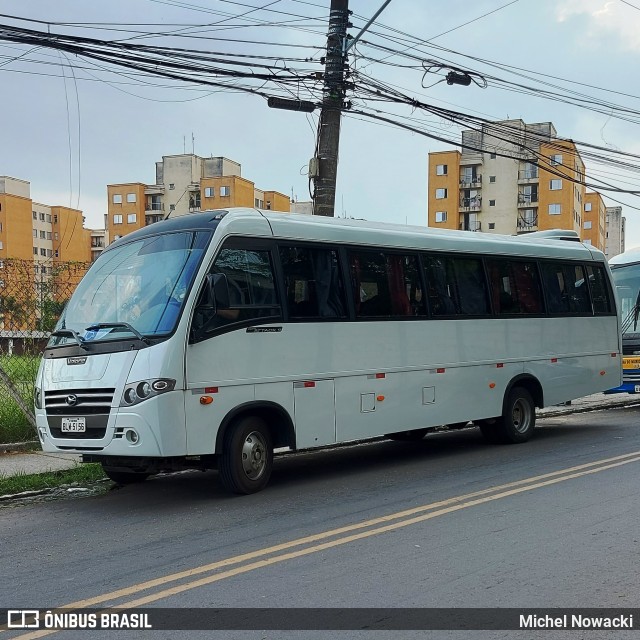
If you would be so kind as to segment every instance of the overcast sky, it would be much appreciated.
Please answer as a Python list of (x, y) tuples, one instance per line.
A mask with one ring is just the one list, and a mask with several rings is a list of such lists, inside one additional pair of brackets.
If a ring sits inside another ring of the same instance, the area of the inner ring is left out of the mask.
[[(201, 156), (225, 156), (242, 164), (242, 174), (262, 189), (273, 189), (302, 200), (309, 200), (306, 169), (315, 145), (317, 115), (269, 109), (263, 98), (248, 94), (154, 81), (163, 87), (136, 84), (96, 68), (74, 70), (75, 82), (68, 63), (80, 64), (55, 52), (0, 40), (1, 113), (0, 174), (30, 181), (32, 199), (44, 203), (77, 206), (85, 212), (88, 227), (103, 227), (107, 183), (155, 181), (154, 165), (162, 156), (194, 151)], [(407, 0), (392, 0), (372, 29), (378, 33), (389, 27), (466, 55), (583, 83), (582, 92), (640, 111), (640, 0)], [(123, 32), (96, 30), (103, 23), (157, 23), (156, 31), (174, 31), (181, 25), (219, 25), (206, 36), (313, 46), (314, 50), (168, 37), (131, 41), (230, 52), (319, 58), (326, 39), (320, 21), (328, 16), (329, 0), (191, 0), (111, 0), (105, 3), (82, 0), (0, 0), (0, 13), (44, 21), (95, 24), (93, 29), (51, 25), (50, 31), (107, 39), (123, 37)], [(428, 152), (452, 148), (446, 143), (347, 114), (342, 123), (336, 214), (417, 225), (426, 225)], [(526, 122), (553, 122), (560, 136), (640, 155), (640, 126), (597, 112), (493, 86), (449, 86), (435, 73), (360, 60), (359, 70), (421, 101), (492, 119), (521, 118)], [(627, 220), (627, 249), (640, 243), (640, 204), (637, 195), (611, 193), (611, 197), (622, 202)], [(459, 139), (460, 128), (403, 106), (392, 111), (405, 120), (418, 116), (443, 137)], [(351, 0), (355, 35), (365, 20), (381, 6), (384, 0)], [(608, 167), (607, 180), (627, 189), (640, 189), (640, 179)], [(45, 30), (47, 26), (2, 17), (2, 24)], [(386, 57), (363, 44), (356, 49), (359, 54)], [(457, 64), (476, 69), (481, 66), (470, 59), (457, 58)], [(289, 22), (288, 12), (317, 20)], [(385, 62), (408, 63), (396, 55)], [(597, 86), (617, 93), (596, 93)], [(603, 193), (607, 205), (617, 204)], [(274, 21), (272, 28), (257, 22)]]

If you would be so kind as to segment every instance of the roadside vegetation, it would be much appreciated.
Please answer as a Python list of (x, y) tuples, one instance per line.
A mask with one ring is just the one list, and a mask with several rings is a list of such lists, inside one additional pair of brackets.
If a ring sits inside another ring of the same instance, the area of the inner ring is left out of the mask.
[[(36, 433), (20, 408), (4, 385), (0, 385), (0, 444), (32, 441), (36, 440)], [(29, 406), (33, 403), (33, 390), (41, 355), (0, 355), (0, 366), (10, 379), (14, 387)]]
[(78, 464), (78, 466), (71, 469), (35, 474), (20, 474), (12, 477), (0, 475), (0, 496), (12, 495), (29, 491), (39, 491), (59, 487), (65, 485), (72, 485), (85, 486), (106, 478), (101, 466), (97, 464)]

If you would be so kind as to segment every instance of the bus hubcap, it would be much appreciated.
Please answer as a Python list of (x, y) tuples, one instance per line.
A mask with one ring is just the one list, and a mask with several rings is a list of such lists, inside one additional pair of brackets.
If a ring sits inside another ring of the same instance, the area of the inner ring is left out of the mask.
[(531, 418), (529, 404), (518, 398), (513, 407), (512, 414), (512, 420), (515, 430), (520, 433), (524, 433), (529, 429)]
[(266, 443), (262, 435), (257, 432), (251, 432), (246, 438), (243, 444), (242, 451), (242, 463), (243, 469), (247, 477), (252, 480), (258, 479), (265, 470), (267, 457), (266, 454)]

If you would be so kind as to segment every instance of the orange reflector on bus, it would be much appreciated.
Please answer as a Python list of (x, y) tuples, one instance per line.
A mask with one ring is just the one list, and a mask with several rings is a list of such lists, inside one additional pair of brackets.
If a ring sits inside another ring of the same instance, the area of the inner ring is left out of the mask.
[(615, 357), (613, 358), (617, 357), (618, 354), (616, 353), (611, 353), (611, 357)]
[(303, 384), (304, 388), (311, 388), (315, 387), (315, 382), (313, 381), (305, 381)]
[(493, 389), (494, 388), (496, 387), (496, 383), (492, 382), (489, 384), (489, 388)]
[(218, 387), (205, 387), (204, 392), (208, 394), (214, 394), (218, 393)]
[(557, 363), (558, 359), (556, 358), (552, 358), (551, 361), (551, 363)]
[(385, 397), (384, 395), (378, 395), (376, 398), (376, 400), (381, 402), (384, 401)]
[(436, 373), (443, 373), (445, 372), (445, 368), (438, 368), (437, 370), (436, 368)]
[(498, 368), (502, 368), (504, 367), (504, 363), (497, 363), (496, 366)]
[(200, 404), (204, 405), (208, 405), (212, 403), (214, 399), (212, 397), (208, 396), (201, 396), (200, 399)]
[(376, 379), (382, 379), (386, 377), (386, 374), (384, 373), (376, 373), (375, 376)]
[(606, 375), (606, 371), (602, 370), (601, 372), (600, 370), (600, 375), (602, 376)]

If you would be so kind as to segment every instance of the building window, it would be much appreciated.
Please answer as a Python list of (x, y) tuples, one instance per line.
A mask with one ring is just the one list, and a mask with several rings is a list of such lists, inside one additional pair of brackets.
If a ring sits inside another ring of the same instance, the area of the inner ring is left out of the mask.
[(588, 212), (592, 210), (592, 203), (588, 202), (586, 204), (585, 202), (584, 209), (587, 213)]
[(491, 224), (490, 222), (488, 226), (490, 230), (494, 230), (495, 228), (495, 223), (492, 222)]
[(47, 232), (46, 234), (47, 238), (47, 240), (52, 240), (52, 234), (51, 232)]
[(220, 196), (230, 196), (230, 187), (228, 186), (224, 186), (220, 187)]
[(436, 165), (436, 175), (441, 176), (447, 175), (447, 173), (448, 165), (444, 164), (438, 164), (440, 165)]
[(32, 214), (33, 220), (37, 220), (37, 213), (36, 211), (32, 211)]
[(490, 159), (494, 159), (496, 158), (496, 154), (497, 153), (493, 152), (489, 154)]
[(54, 252), (54, 257), (58, 258), (59, 256), (59, 252), (60, 251), (56, 250)]
[(113, 223), (116, 224), (122, 224), (123, 220), (123, 216), (120, 214), (115, 214), (113, 217)]
[(40, 239), (46, 239), (46, 235), (45, 231), (41, 230), (40, 229), (39, 234)]
[(45, 220), (45, 214), (41, 212), (39, 215), (39, 219), (44, 222)]
[(548, 209), (548, 213), (551, 215), (556, 215), (561, 213), (561, 205), (559, 204), (549, 204)]
[(53, 255), (53, 251), (51, 249), (47, 249), (47, 257), (52, 257)]
[(552, 166), (555, 165), (561, 165), (562, 163), (562, 155), (558, 154), (550, 156), (550, 163)]
[(46, 257), (46, 250), (44, 248), (40, 248), (40, 255)]
[(204, 191), (205, 193), (205, 197), (214, 197), (215, 195), (215, 191), (214, 187), (205, 187)]
[(35, 229), (33, 229), (33, 237), (36, 238), (38, 237), (38, 231)]
[(438, 223), (446, 222), (447, 218), (447, 212), (445, 211), (436, 211), (435, 216), (435, 222)]
[(122, 204), (122, 195), (120, 194), (113, 194), (113, 198), (112, 200), (114, 204)]
[(130, 203), (135, 203), (136, 201), (136, 194), (134, 193), (128, 193), (127, 196), (127, 202)]
[(489, 202), (489, 206), (495, 206), (496, 201), (494, 200), (496, 199), (490, 199)]
[(173, 204), (170, 204), (169, 209), (170, 211), (174, 211), (175, 210), (175, 206), (177, 205)]
[(38, 255), (38, 248), (34, 246), (33, 249), (33, 253), (34, 255)]
[(590, 239), (586, 239), (582, 242), (586, 245), (592, 245), (592, 241)]
[(52, 218), (51, 214), (46, 214), (46, 222), (50, 223), (52, 222)]
[(135, 224), (137, 221), (137, 216), (134, 212), (133, 214), (128, 214), (127, 216), (127, 220), (128, 224)]
[(435, 198), (438, 199), (443, 199), (447, 198), (447, 189), (445, 188), (440, 188), (435, 190)]
[(551, 180), (550, 181), (550, 187), (549, 185), (550, 190), (561, 190), (562, 188), (562, 180), (560, 179), (553, 179)]
[(496, 181), (496, 176), (490, 176), (489, 179), (490, 183), (495, 183)]
[(57, 224), (58, 222), (58, 218), (57, 214), (54, 214), (53, 219), (54, 224)]
[(169, 185), (169, 189), (171, 190), (175, 189), (175, 185), (174, 183), (170, 183)]
[(55, 232), (54, 234), (54, 238), (56, 241), (59, 240), (59, 236), (58, 232)]
[(592, 227), (592, 222), (590, 221), (586, 221), (584, 224), (584, 229), (591, 229)]

